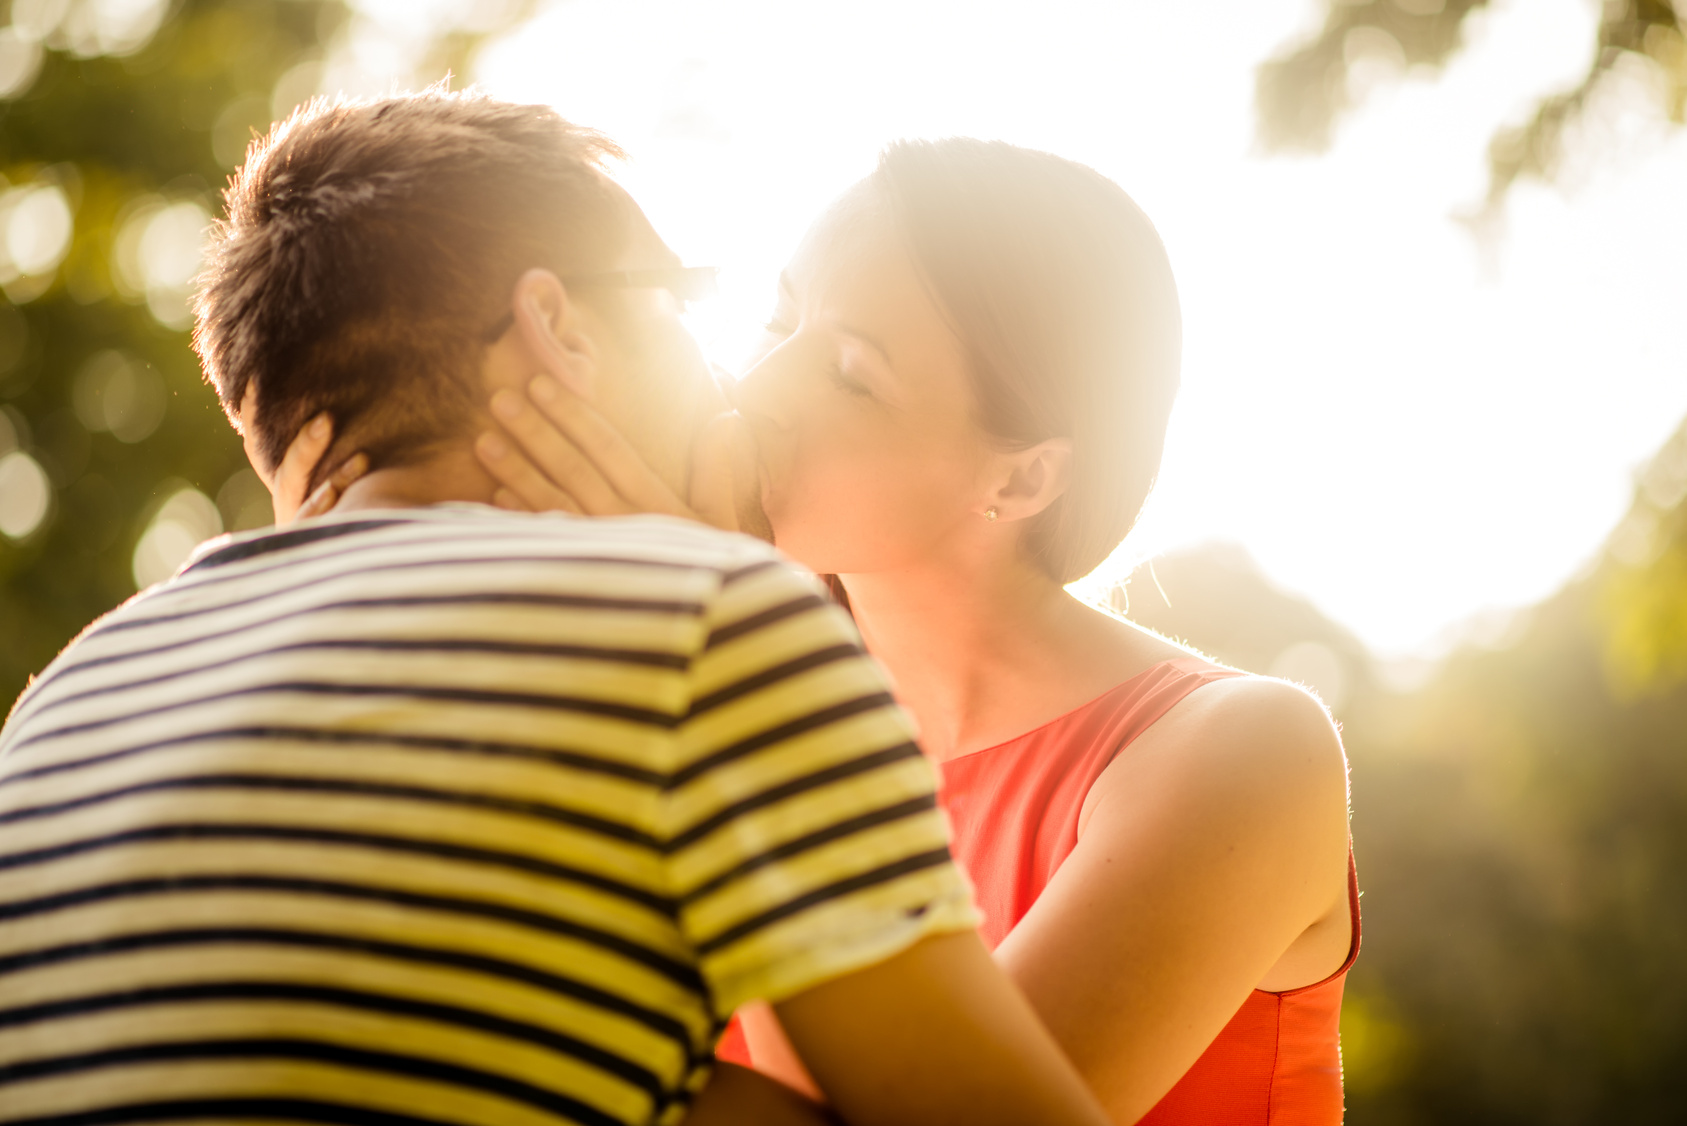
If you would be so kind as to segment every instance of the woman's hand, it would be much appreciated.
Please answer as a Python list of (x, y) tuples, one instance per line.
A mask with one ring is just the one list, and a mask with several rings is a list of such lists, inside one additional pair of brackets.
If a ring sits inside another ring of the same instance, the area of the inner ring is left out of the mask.
[(305, 493), (316, 467), (331, 445), (333, 437), (332, 419), (324, 411), (304, 426), (288, 448), (271, 484), (272, 503), (276, 526), (280, 527), (329, 512), (336, 506), (347, 487), (368, 471), (368, 458), (360, 452), (347, 459), (306, 498)]
[(490, 408), (504, 430), (481, 433), (474, 446), (478, 457), (500, 485), (493, 502), (508, 509), (569, 512), (592, 516), (656, 513), (696, 520), (729, 531), (744, 530), (768, 538), (751, 513), (743, 513), (734, 488), (735, 479), (753, 479), (754, 457), (742, 419), (730, 412), (716, 417), (705, 427), (695, 450), (689, 498), (681, 499), (601, 413), (550, 375), (539, 375), (529, 384), (527, 396), (505, 388), (494, 395)]

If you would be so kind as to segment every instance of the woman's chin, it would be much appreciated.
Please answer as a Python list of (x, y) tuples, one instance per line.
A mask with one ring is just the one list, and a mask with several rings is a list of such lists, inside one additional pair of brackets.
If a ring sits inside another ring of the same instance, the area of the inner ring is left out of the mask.
[(805, 569), (815, 574), (837, 574), (839, 564), (848, 553), (839, 551), (822, 537), (817, 543), (815, 536), (805, 535), (800, 523), (795, 526), (783, 524), (775, 517), (772, 522), (772, 541), (784, 555)]
[[(764, 486), (758, 511), (765, 522), (767, 533), (761, 537), (775, 544), (784, 555), (814, 574), (836, 574), (838, 563), (858, 561), (847, 537), (840, 539), (839, 530), (832, 522), (815, 514), (813, 503), (802, 503), (768, 485)], [(740, 528), (746, 532), (752, 532), (740, 514)]]

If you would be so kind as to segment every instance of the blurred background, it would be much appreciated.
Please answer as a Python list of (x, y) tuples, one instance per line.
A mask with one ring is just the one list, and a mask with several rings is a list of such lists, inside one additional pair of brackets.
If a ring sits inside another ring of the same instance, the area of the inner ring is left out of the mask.
[(205, 537), (267, 524), (270, 510), (187, 345), (187, 300), (219, 189), (254, 134), (316, 92), (385, 93), (453, 76), (606, 130), (631, 153), (618, 175), (687, 262), (723, 267), (723, 297), (693, 317), (711, 357), (733, 368), (770, 307), (775, 275), (807, 223), (896, 137), (969, 133), (1044, 148), (1093, 164), (1134, 194), (1166, 237), (1185, 303), (1186, 377), (1158, 492), (1138, 533), (1080, 592), (1231, 663), (1313, 685), (1341, 720), (1350, 755), (1366, 935), (1343, 1018), (1350, 1123), (1672, 1123), (1687, 1120), (1687, 241), (1687, 12), (1664, 0), (1227, 0), (1207, 3), (951, 0), (0, 0), (0, 697), (8, 700), (88, 621), (173, 570)]

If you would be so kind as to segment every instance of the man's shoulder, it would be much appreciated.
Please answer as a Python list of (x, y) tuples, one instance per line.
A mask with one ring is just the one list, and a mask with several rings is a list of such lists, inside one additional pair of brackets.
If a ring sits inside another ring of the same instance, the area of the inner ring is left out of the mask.
[(279, 530), (271, 529), (220, 539), (204, 546), (176, 578), (183, 582), (330, 565), (336, 560), (355, 567), (359, 560), (403, 558), (412, 566), (460, 567), (471, 570), (515, 564), (577, 563), (725, 573), (781, 558), (770, 544), (672, 517), (646, 515), (605, 518), (507, 512), (481, 505), (451, 504), (404, 510), (378, 510), (326, 517)]
[(666, 516), (596, 517), (519, 513), (466, 504), (404, 510), (358, 512), (206, 545), (175, 577), (124, 607), (122, 617), (156, 617), (160, 612), (204, 614), (217, 609), (238, 609), (253, 599), (301, 606), (318, 601), (339, 605), (409, 598), (419, 613), (432, 604), (567, 604), (644, 613), (666, 609), (683, 617), (713, 613), (712, 607), (755, 574), (757, 590), (783, 590), (788, 598), (816, 587), (815, 580), (763, 541)]
[[(430, 614), (469, 609), (507, 625), (521, 612), (587, 610), (673, 617), (683, 633), (728, 590), (742, 589), (739, 577), (767, 572), (791, 576), (779, 585), (788, 590), (802, 581), (770, 544), (675, 518), (654, 516), (598, 518), (510, 513), (480, 505), (442, 505), (429, 508), (348, 513), (207, 541), (172, 578), (140, 592), (84, 629), (18, 698), (12, 716), (71, 665), (96, 667), (146, 651), (176, 652), (204, 640), (252, 629), (339, 629), (354, 616), (362, 628), (373, 628), (367, 615), (388, 610), (415, 624)], [(459, 612), (453, 628), (468, 628)]]

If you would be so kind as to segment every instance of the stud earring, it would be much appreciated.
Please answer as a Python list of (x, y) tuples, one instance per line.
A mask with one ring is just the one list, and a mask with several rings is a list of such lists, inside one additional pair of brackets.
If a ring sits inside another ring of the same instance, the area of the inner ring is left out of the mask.
[(997, 508), (994, 506), (985, 509), (984, 516), (987, 521), (993, 522), (997, 520), (999, 515)]

